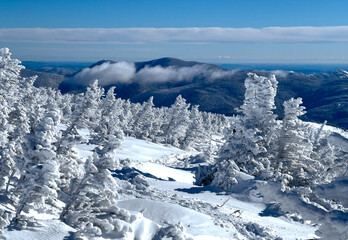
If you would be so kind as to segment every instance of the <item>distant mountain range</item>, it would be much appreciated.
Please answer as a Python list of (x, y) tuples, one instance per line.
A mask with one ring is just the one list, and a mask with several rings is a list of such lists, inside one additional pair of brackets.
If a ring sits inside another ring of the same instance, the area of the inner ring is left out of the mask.
[[(281, 119), (283, 109), (282, 102), (292, 97), (302, 97), (307, 110), (304, 120), (312, 121), (321, 123), (327, 120), (329, 124), (348, 129), (348, 72), (341, 70), (329, 72), (322, 72), (307, 74), (291, 71), (267, 71), (250, 69), (236, 70), (227, 70), (217, 65), (181, 60), (173, 58), (163, 58), (150, 61), (131, 63), (118, 63), (108, 60), (99, 61), (86, 68), (75, 71), (77, 67), (64, 70), (64, 68), (50, 68), (49, 72), (44, 69), (36, 68), (39, 72), (31, 72), (39, 75), (36, 85), (41, 86), (59, 88), (63, 93), (84, 91), (87, 85), (97, 76), (100, 82), (107, 89), (112, 86), (116, 85), (116, 93), (118, 97), (129, 99), (134, 102), (142, 102), (147, 100), (150, 96), (154, 96), (154, 102), (156, 106), (170, 106), (180, 93), (189, 103), (200, 105), (200, 110), (229, 115), (236, 114), (235, 108), (242, 104), (244, 97), (244, 81), (248, 72), (254, 72), (260, 75), (267, 76), (275, 74), (279, 82), (276, 103), (277, 108), (276, 112)], [(27, 76), (29, 72), (24, 72)], [(107, 81), (103, 81), (104, 76)], [(45, 74), (40, 72), (44, 70)]]

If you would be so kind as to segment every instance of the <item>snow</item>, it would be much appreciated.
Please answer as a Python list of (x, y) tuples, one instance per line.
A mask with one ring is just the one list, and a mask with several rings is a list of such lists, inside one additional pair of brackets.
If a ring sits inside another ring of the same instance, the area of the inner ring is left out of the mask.
[(0, 238), (0, 239), (13, 240), (55, 240), (62, 239), (60, 240), (67, 239), (71, 234), (77, 230), (72, 228), (58, 220), (46, 220), (44, 221), (39, 221), (39, 227), (30, 228), (23, 230), (19, 231), (15, 230), (5, 230), (4, 234)]
[[(325, 131), (331, 134), (336, 133), (340, 135), (346, 139), (347, 141), (348, 137), (348, 132), (344, 130), (343, 129), (328, 125), (325, 125), (323, 129)], [(320, 124), (312, 122), (307, 122), (305, 123), (314, 127), (314, 128), (318, 128), (318, 129), (323, 125), (321, 124)]]
[[(274, 239), (278, 236), (284, 239), (307, 239), (314, 238), (318, 227), (290, 219), (284, 216), (261, 216), (267, 206), (263, 195), (259, 191), (257, 186), (259, 181), (246, 174), (240, 174), (238, 187), (230, 194), (213, 187), (203, 187), (194, 185), (194, 173), (190, 169), (170, 167), (169, 164), (185, 156), (194, 155), (199, 152), (184, 151), (170, 146), (148, 142), (130, 137), (126, 137), (116, 155), (120, 159), (131, 159), (129, 167), (136, 169), (146, 179), (150, 187), (145, 190), (132, 190), (128, 195), (124, 193), (117, 205), (139, 215), (136, 221), (132, 223), (134, 230), (131, 239), (151, 239), (161, 226), (181, 223), (184, 227), (186, 236), (190, 236), (194, 239)], [(6, 229), (2, 237), (6, 239), (16, 240), (23, 239), (43, 239), (47, 240), (60, 239), (67, 239), (75, 230), (55, 219), (50, 216), (38, 216), (40, 226), (22, 231), (10, 230)], [(331, 193), (346, 183), (346, 178), (316, 190), (319, 194), (326, 195)], [(78, 146), (79, 156), (85, 158), (91, 155), (95, 145), (89, 144), (81, 144)], [(339, 135), (342, 136), (342, 145), (346, 140), (346, 133), (327, 126), (327, 130)], [(83, 137), (88, 138), (88, 130), (78, 130)], [(99, 239), (116, 239), (116, 236), (105, 236)], [(254, 238), (255, 233), (265, 238)], [(268, 188), (269, 194), (276, 189)], [(346, 189), (341, 197), (344, 201)], [(118, 181), (122, 184), (122, 180)]]
[(78, 154), (80, 158), (85, 158), (89, 157), (93, 155), (92, 150), (97, 146), (93, 144), (78, 144), (77, 146), (78, 150)]
[(132, 225), (134, 229), (135, 229), (133, 238), (136, 239), (140, 239), (144, 240), (148, 239), (150, 240), (156, 233), (159, 229), (159, 225), (152, 221), (148, 219), (143, 217), (144, 218), (138, 218)]
[[(177, 158), (192, 154), (197, 154), (197, 152), (186, 152), (180, 149), (170, 146), (165, 146), (161, 144), (157, 144), (138, 139), (131, 137), (125, 137), (121, 149), (117, 149), (116, 157), (120, 159), (129, 159), (134, 160), (130, 163), (132, 168), (135, 164), (137, 169), (145, 173), (150, 173), (158, 178), (166, 180), (174, 180), (179, 182), (192, 183), (195, 181), (194, 174), (186, 171), (181, 171), (173, 168), (169, 168), (152, 162), (157, 161), (171, 157)], [(96, 145), (90, 144), (79, 144), (78, 147), (80, 157), (85, 158), (92, 155), (92, 151)], [(88, 132), (80, 131), (80, 135), (82, 133), (83, 137), (88, 137)], [(153, 171), (154, 168), (157, 171)]]
[[(228, 231), (224, 228), (215, 225), (219, 219), (229, 218), (233, 221), (239, 221), (241, 226), (248, 226), (251, 222), (256, 223), (270, 231), (273, 235), (282, 237), (285, 239), (293, 239), (310, 238), (316, 235), (314, 233), (317, 228), (310, 225), (302, 224), (283, 217), (261, 217), (259, 214), (267, 207), (261, 201), (256, 192), (239, 193), (238, 197), (240, 200), (216, 189), (197, 186), (193, 185), (193, 173), (183, 169), (176, 169), (153, 162), (146, 162), (145, 159), (151, 161), (173, 154), (183, 153), (182, 150), (146, 142), (146, 141), (130, 138), (126, 138), (122, 146), (122, 152), (132, 152), (132, 159), (142, 161), (130, 165), (144, 173), (149, 173), (151, 177), (147, 178), (150, 185), (159, 192), (154, 191), (152, 198), (157, 200), (133, 199), (126, 198), (119, 202), (120, 206), (132, 211), (140, 211), (145, 209), (144, 216), (161, 225), (165, 221), (173, 223), (181, 222), (188, 233), (194, 236), (194, 239), (213, 239), (213, 237), (220, 237), (229, 239), (233, 236), (238, 236), (238, 230), (232, 226)], [(238, 181), (243, 182), (253, 181), (253, 177), (246, 174), (241, 173)], [(139, 156), (140, 152), (131, 151), (134, 149), (139, 149), (138, 143), (141, 149), (149, 147), (145, 152), (146, 156)], [(210, 226), (214, 226), (205, 228), (195, 222), (196, 217)], [(236, 217), (234, 213), (237, 210), (242, 210), (241, 217)], [(194, 211), (192, 209), (198, 210), (200, 207), (200, 212)], [(170, 178), (173, 181), (165, 181)], [(214, 216), (215, 220), (208, 216)], [(150, 155), (152, 151), (155, 155)], [(122, 154), (117, 154), (117, 156), (122, 156)], [(224, 207), (219, 207), (224, 203)], [(186, 206), (177, 206), (182, 204)], [(191, 228), (187, 228), (190, 224)], [(205, 229), (203, 232), (201, 228)], [(181, 200), (184, 204), (180, 203)]]
[[(233, 197), (225, 192), (221, 192), (216, 189), (212, 189), (207, 187), (201, 187), (188, 184), (173, 182), (168, 182), (157, 180), (150, 180), (150, 185), (163, 191), (168, 191), (174, 194), (179, 194), (186, 198), (192, 198), (192, 205), (199, 201), (203, 201), (210, 204), (214, 208), (219, 209), (221, 219), (225, 217), (223, 213), (227, 214), (231, 218), (237, 217), (239, 222), (241, 222), (246, 225), (250, 224), (250, 222), (259, 224), (259, 225), (272, 231), (274, 235), (278, 235), (286, 239), (295, 239), (303, 237), (309, 238), (313, 236), (316, 228), (308, 225), (304, 225), (290, 220), (283, 217), (261, 217), (259, 214), (267, 207), (261, 201), (260, 196), (258, 201), (250, 201), (251, 197), (248, 195), (239, 194), (238, 198), (243, 200), (238, 200), (237, 198)], [(237, 209), (241, 211), (240, 215), (234, 213)], [(254, 200), (259, 197), (254, 196)], [(250, 193), (254, 195), (258, 193)]]
[(224, 231), (219, 227), (218, 227), (211, 221), (210, 217), (206, 215), (174, 204), (163, 202), (149, 200), (143, 199), (127, 199), (118, 202), (118, 206), (126, 209), (132, 211), (140, 211), (144, 210), (144, 216), (149, 219), (160, 225), (164, 225), (167, 223), (176, 224), (180, 222), (183, 224), (188, 234), (195, 236), (195, 239), (230, 239), (231, 235)]
[(194, 174), (190, 172), (186, 171), (182, 171), (177, 169), (171, 168), (161, 165), (155, 163), (151, 163), (149, 162), (147, 163), (143, 163), (137, 164), (136, 168), (142, 172), (147, 173), (149, 173), (158, 178), (165, 180), (169, 180), (179, 182), (187, 183), (191, 184), (195, 181)]
[(167, 155), (179, 153), (182, 153), (183, 151), (177, 148), (171, 146), (166, 148), (166, 146), (153, 143), (131, 137), (126, 137), (122, 144), (122, 148), (117, 151), (117, 157), (121, 159), (125, 159), (127, 158), (144, 162), (152, 161), (160, 158)]
[[(151, 199), (146, 199), (148, 193), (144, 193), (134, 200), (134, 196), (123, 196), (117, 205), (133, 212), (143, 211), (144, 217), (135, 227), (136, 235), (145, 238), (144, 230), (150, 236), (157, 227), (168, 223), (173, 224), (182, 223), (187, 233), (195, 239), (249, 239), (239, 232), (244, 228), (253, 226), (252, 223), (260, 227), (273, 236), (280, 236), (285, 239), (304, 239), (313, 237), (317, 228), (309, 225), (296, 222), (284, 217), (259, 216), (266, 206), (257, 192), (241, 190), (233, 196), (215, 189), (193, 185), (194, 179), (194, 173), (184, 169), (175, 168), (163, 165), (168, 161), (182, 157), (197, 154), (197, 152), (184, 151), (174, 147), (149, 142), (130, 137), (126, 137), (116, 155), (120, 159), (131, 159), (129, 167), (136, 169), (143, 174), (153, 189)], [(91, 155), (91, 150), (96, 146), (82, 144), (78, 147), (80, 156), (86, 157)], [(249, 175), (241, 173), (238, 177), (240, 182), (245, 182), (245, 189), (250, 184), (254, 184), (255, 180)], [(88, 138), (88, 132), (82, 132), (83, 136)], [(240, 217), (237, 210), (241, 211)]]
[[(327, 139), (332, 145), (341, 149), (346, 152), (348, 152), (348, 132), (342, 129), (327, 125), (325, 125), (323, 129), (328, 135)], [(319, 129), (322, 125), (317, 123), (309, 122), (305, 122), (309, 125), (315, 128)]]
[(341, 74), (342, 72), (343, 74), (342, 78), (347, 77), (348, 77), (348, 72), (344, 70), (340, 70)]

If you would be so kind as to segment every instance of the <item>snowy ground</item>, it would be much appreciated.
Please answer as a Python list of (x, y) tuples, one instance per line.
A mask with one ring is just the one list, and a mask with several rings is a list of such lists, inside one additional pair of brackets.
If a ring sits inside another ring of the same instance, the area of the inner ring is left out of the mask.
[[(243, 176), (245, 181), (243, 187), (231, 195), (211, 187), (202, 187), (194, 185), (194, 174), (191, 168), (175, 168), (175, 162), (190, 155), (198, 154), (198, 152), (183, 151), (176, 148), (127, 137), (117, 155), (119, 159), (129, 159), (128, 172), (122, 170), (114, 172), (121, 187), (121, 198), (118, 204), (121, 207), (144, 216), (141, 220), (134, 223), (135, 230), (133, 239), (149, 239), (158, 228), (167, 224), (181, 224), (184, 228), (187, 236), (196, 239), (276, 239), (310, 239), (315, 237), (315, 231), (319, 228), (304, 221), (296, 221), (280, 215), (265, 214), (267, 206), (263, 203), (261, 194), (254, 188), (256, 181), (247, 176)], [(39, 222), (40, 226), (24, 231), (6, 230), (1, 239), (17, 240), (22, 239), (42, 239), (49, 240), (70, 239), (71, 234), (75, 230), (54, 219), (56, 216), (47, 217), (43, 216)], [(78, 146), (80, 156), (84, 158), (92, 154), (93, 145), (82, 144)], [(347, 143), (345, 132), (334, 132), (332, 141), (343, 145)], [(126, 181), (127, 176), (140, 176), (139, 180), (132, 183)], [(88, 132), (83, 130), (79, 132), (87, 137)]]
[[(189, 169), (177, 169), (143, 160), (146, 159), (153, 159), (150, 148), (156, 156), (162, 157), (174, 155), (185, 155), (184, 151), (172, 147), (168, 148), (161, 145), (157, 145), (139, 140), (130, 138), (126, 138), (122, 149), (133, 153), (132, 160), (134, 161), (132, 165), (143, 173), (149, 173), (146, 178), (149, 183), (151, 192), (134, 191), (130, 191), (129, 196), (124, 196), (120, 202), (120, 206), (133, 211), (140, 211), (145, 209), (144, 216), (162, 226), (164, 222), (175, 223), (181, 222), (184, 226), (187, 232), (196, 239), (252, 239), (252, 234), (264, 232), (265, 239), (279, 236), (285, 239), (308, 239), (314, 237), (316, 228), (310, 225), (302, 224), (290, 220), (284, 217), (262, 217), (259, 215), (266, 207), (256, 196), (254, 201), (250, 201), (250, 195), (244, 196), (242, 194), (237, 198), (249, 200), (242, 201), (216, 189), (193, 185), (194, 175)], [(138, 157), (134, 152), (139, 148), (139, 144), (141, 149), (147, 149), (144, 154)], [(117, 156), (122, 158), (124, 151)], [(158, 154), (158, 149), (161, 149), (162, 155)], [(134, 199), (135, 194), (138, 198)]]
[[(338, 147), (347, 152), (348, 152), (348, 131), (346, 131), (342, 129), (331, 126), (325, 125), (323, 129), (326, 133), (328, 135), (328, 139), (330, 143), (336, 147)], [(320, 124), (309, 122), (306, 123), (316, 128), (320, 128), (321, 126), (321, 124)]]

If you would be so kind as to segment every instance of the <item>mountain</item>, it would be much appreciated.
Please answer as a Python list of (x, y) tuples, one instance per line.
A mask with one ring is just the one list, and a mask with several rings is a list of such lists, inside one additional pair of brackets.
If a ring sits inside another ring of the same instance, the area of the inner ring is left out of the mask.
[(160, 66), (163, 67), (192, 67), (198, 65), (202, 65), (206, 66), (210, 68), (221, 69), (221, 68), (213, 64), (209, 64), (192, 61), (186, 61), (174, 58), (168, 57), (164, 57), (166, 58), (162, 58), (148, 61), (144, 62), (139, 62), (135, 63), (137, 71), (141, 70), (142, 69), (147, 66), (150, 67)]
[(314, 91), (312, 97), (305, 102), (307, 102), (308, 114), (313, 120), (318, 121), (323, 121), (327, 119), (330, 124), (336, 125), (348, 129), (348, 72), (344, 71), (337, 71), (326, 74), (321, 74), (326, 79), (322, 81), (321, 87)]
[(23, 61), (22, 63), (25, 68), (21, 72), (21, 77), (28, 77), (36, 75), (38, 80), (33, 84), (37, 87), (49, 87), (57, 89), (61, 82), (68, 77), (71, 77), (75, 73), (88, 66), (92, 63), (80, 62), (43, 62)]
[[(182, 95), (189, 103), (200, 105), (200, 110), (229, 115), (236, 114), (235, 108), (240, 106), (243, 102), (245, 89), (244, 82), (248, 72), (254, 72), (259, 75), (268, 76), (275, 73), (279, 82), (276, 100), (276, 112), (281, 119), (283, 115), (283, 102), (291, 98), (302, 97), (308, 113), (302, 119), (321, 123), (327, 120), (329, 124), (348, 129), (348, 73), (342, 70), (323, 73), (304, 74), (299, 72), (285, 71), (241, 70), (227, 70), (216, 65), (170, 58), (161, 58), (149, 61), (123, 64), (108, 60), (102, 60), (78, 71), (64, 75), (64, 81), (58, 78), (51, 83), (40, 79), (39, 85), (46, 86), (51, 84), (55, 86), (59, 83), (59, 89), (64, 93), (70, 92), (75, 93), (84, 91), (87, 85), (96, 78), (100, 79), (100, 84), (107, 89), (112, 86), (116, 86), (116, 93), (118, 97), (129, 99), (133, 102), (142, 102), (147, 100), (150, 96), (154, 96), (154, 102), (156, 106), (170, 106), (178, 95)], [(82, 71), (94, 72), (98, 70), (97, 75), (83, 76)], [(130, 76), (127, 81), (119, 79), (125, 75)], [(103, 85), (104, 73), (107, 80)]]
[(61, 74), (43, 72), (26, 69), (23, 69), (21, 72), (21, 76), (24, 77), (28, 77), (36, 75), (37, 77), (36, 82), (35, 80), (34, 86), (39, 87), (50, 87), (56, 89), (58, 89), (58, 87), (60, 84), (64, 79), (64, 75), (59, 75)]

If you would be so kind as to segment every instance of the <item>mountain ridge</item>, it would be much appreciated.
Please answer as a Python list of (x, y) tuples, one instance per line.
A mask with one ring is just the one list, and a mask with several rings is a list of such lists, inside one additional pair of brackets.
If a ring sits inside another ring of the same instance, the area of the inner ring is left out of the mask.
[[(344, 70), (321, 73), (306, 74), (292, 71), (237, 70), (233, 71), (227, 70), (217, 65), (192, 61), (186, 61), (174, 58), (167, 57), (141, 62), (135, 62), (135, 75), (145, 69), (177, 70), (198, 69), (196, 74), (190, 79), (183, 78), (179, 81), (149, 82), (150, 77), (141, 81), (124, 82), (105, 85), (106, 90), (112, 86), (116, 86), (116, 93), (118, 97), (129, 99), (133, 102), (145, 102), (150, 96), (154, 96), (154, 102), (156, 106), (170, 106), (178, 95), (182, 95), (190, 104), (199, 105), (202, 111), (206, 111), (225, 114), (230, 116), (237, 113), (234, 109), (242, 104), (244, 97), (244, 81), (248, 72), (253, 72), (259, 75), (268, 76), (275, 73), (279, 82), (278, 87), (278, 93), (276, 97), (276, 113), (281, 119), (283, 108), (282, 103), (292, 97), (299, 97), (303, 98), (304, 105), (307, 109), (307, 113), (303, 119), (320, 123), (327, 120), (329, 124), (348, 129), (348, 94), (348, 73)], [(72, 92), (83, 92), (88, 84), (76, 84), (73, 77), (83, 69), (72, 74), (64, 76), (64, 80), (59, 84), (59, 88), (63, 93)], [(92, 69), (105, 63), (115, 64), (117, 62), (110, 60), (102, 60), (88, 66)], [(222, 73), (220, 77), (210, 80), (204, 75), (204, 71), (208, 73)]]

